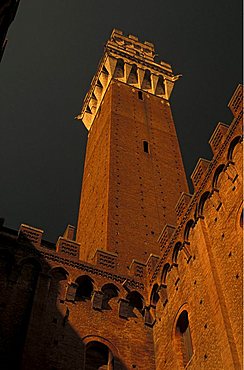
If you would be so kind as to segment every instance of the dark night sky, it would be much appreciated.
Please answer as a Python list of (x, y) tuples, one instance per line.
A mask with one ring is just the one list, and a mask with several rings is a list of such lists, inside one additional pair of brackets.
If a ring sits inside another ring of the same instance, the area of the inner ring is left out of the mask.
[(15, 19), (8, 33), (8, 44), (0, 68), (0, 92), (1, 96), (0, 119), (1, 130), (0, 141), (1, 174), (0, 187), (0, 216), (4, 217), (6, 226), (17, 229), (21, 222), (44, 229), (44, 238), (53, 241), (64, 231), (67, 223), (76, 224), (86, 141), (86, 129), (74, 118), (80, 111), (83, 99), (103, 52), (103, 47), (113, 28), (121, 29), (124, 33), (137, 35), (140, 41), (150, 41), (154, 43), (160, 59), (171, 63), (175, 74), (183, 73), (183, 78), (177, 82), (171, 100), (172, 108), (188, 179), (199, 157), (212, 158), (208, 141), (218, 121), (230, 123), (232, 118), (227, 104), (235, 88), (242, 80), (242, 0), (210, 0), (201, 1), (191, 0), (152, 1), (132, 0), (128, 1), (110, 0), (22, 0)]

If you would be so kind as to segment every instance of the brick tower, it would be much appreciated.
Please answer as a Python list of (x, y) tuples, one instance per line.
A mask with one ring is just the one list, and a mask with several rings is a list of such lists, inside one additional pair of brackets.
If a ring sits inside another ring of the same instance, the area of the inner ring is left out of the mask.
[(157, 241), (164, 224), (174, 224), (176, 217), (174, 207), (181, 193), (188, 190), (185, 174), (169, 102), (169, 98), (178, 76), (174, 76), (170, 65), (164, 62), (155, 62), (154, 45), (148, 42), (140, 43), (137, 37), (130, 35), (126, 37), (119, 30), (114, 30), (105, 47), (105, 51), (84, 103), (81, 113), (78, 117), (89, 131), (76, 240), (81, 244), (81, 259), (92, 262), (100, 249), (117, 256), (121, 273), (134, 258), (146, 262), (150, 253), (159, 254), (159, 245)]
[(69, 225), (55, 245), (43, 239), (43, 230), (24, 224), (17, 231), (9, 229), (0, 222), (0, 362), (2, 370), (71, 370), (179, 370), (220, 369), (241, 370), (243, 361), (242, 305), (243, 299), (243, 252), (242, 247), (243, 215), (243, 195), (242, 86), (238, 86), (228, 105), (233, 115), (230, 125), (219, 122), (209, 141), (213, 154), (212, 160), (200, 158), (191, 176), (194, 187), (194, 194), (188, 194), (186, 180), (168, 99), (176, 79), (169, 65), (164, 63), (155, 63), (153, 45), (147, 42), (141, 44), (135, 36), (125, 37), (120, 31), (114, 30), (105, 48), (105, 52), (86, 98), (79, 117), (89, 130), (89, 134), (78, 226), (76, 238), (73, 226)]

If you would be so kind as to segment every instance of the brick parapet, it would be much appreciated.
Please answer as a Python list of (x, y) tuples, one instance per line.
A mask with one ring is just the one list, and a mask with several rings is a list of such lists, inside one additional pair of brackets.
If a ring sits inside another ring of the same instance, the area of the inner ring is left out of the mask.
[[(182, 217), (180, 222), (175, 231), (168, 245), (164, 248), (163, 253), (159, 262), (155, 269), (154, 273), (150, 282), (150, 286), (156, 281), (158, 273), (159, 273), (164, 263), (166, 263), (167, 259), (175, 244), (178, 240), (182, 240), (184, 243), (183, 232), (184, 228), (188, 220), (194, 219), (197, 205), (203, 193), (207, 190), (211, 192), (213, 190), (211, 181), (214, 173), (219, 164), (223, 163), (227, 166), (229, 165), (229, 161), (227, 157), (228, 146), (235, 135), (242, 135), (242, 126), (243, 112), (240, 110), (238, 116), (234, 118), (227, 131), (225, 140), (214, 157), (210, 162), (205, 174), (202, 178), (198, 188), (192, 196), (191, 200)], [(224, 153), (227, 155), (223, 158)]]

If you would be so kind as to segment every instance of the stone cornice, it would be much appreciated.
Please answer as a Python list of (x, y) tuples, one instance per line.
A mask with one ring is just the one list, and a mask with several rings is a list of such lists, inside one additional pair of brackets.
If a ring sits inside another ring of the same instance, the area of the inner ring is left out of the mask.
[[(112, 79), (125, 83), (133, 87), (162, 98), (163, 99), (169, 100), (175, 82), (179, 79), (181, 75), (174, 75), (170, 65), (162, 61), (158, 63), (154, 61), (154, 48), (152, 44), (147, 42), (141, 44), (136, 37), (131, 35), (124, 37), (120, 31), (114, 30), (110, 38), (105, 47), (104, 54), (100, 62), (96, 73), (91, 83), (90, 88), (85, 97), (80, 114), (76, 118), (82, 121), (89, 131), (102, 102), (104, 96), (109, 86)], [(121, 42), (115, 40), (121, 39)], [(140, 51), (137, 50), (139, 47)]]

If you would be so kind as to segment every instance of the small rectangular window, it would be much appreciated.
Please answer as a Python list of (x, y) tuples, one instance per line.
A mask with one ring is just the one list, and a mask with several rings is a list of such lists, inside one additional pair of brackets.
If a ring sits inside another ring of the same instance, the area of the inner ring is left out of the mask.
[(143, 100), (143, 96), (142, 91), (138, 91), (138, 98), (141, 100)]
[(143, 141), (143, 148), (145, 153), (149, 153), (149, 143), (147, 141)]

